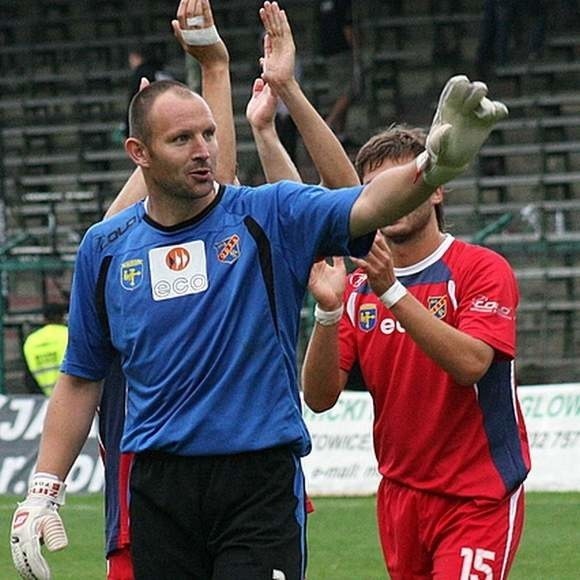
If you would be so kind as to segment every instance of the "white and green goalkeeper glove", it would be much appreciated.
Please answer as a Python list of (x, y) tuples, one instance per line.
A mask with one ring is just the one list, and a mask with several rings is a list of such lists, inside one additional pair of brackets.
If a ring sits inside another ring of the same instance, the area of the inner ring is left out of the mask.
[(33, 477), (26, 499), (18, 505), (12, 520), (11, 531), (11, 550), (13, 562), (21, 578), (28, 580), (50, 580), (51, 576), (49, 567), (41, 552), (41, 544), (45, 544), (49, 551), (61, 550), (68, 545), (68, 539), (61, 519), (58, 513), (59, 506), (64, 504), (66, 485), (53, 475), (42, 473), (37, 473)]
[(435, 187), (442, 185), (464, 172), (475, 157), (496, 123), (508, 116), (508, 109), (504, 104), (487, 98), (487, 86), (481, 82), (472, 82), (465, 76), (459, 75), (451, 78), (446, 84), (441, 94), (426, 142), (426, 150), (417, 157), (417, 167), (426, 184)]

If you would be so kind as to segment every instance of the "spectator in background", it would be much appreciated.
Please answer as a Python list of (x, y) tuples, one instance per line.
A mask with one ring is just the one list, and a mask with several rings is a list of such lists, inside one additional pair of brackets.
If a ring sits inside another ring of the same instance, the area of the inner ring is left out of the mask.
[(34, 381), (35, 387), (48, 397), (51, 395), (59, 373), (59, 368), (65, 353), (68, 337), (68, 330), (64, 320), (67, 310), (66, 306), (62, 304), (50, 303), (44, 307), (44, 325), (30, 334), (24, 342), (23, 351), (26, 364), (31, 377)]
[(524, 60), (535, 61), (543, 56), (546, 34), (551, 22), (563, 18), (573, 22), (574, 6), (574, 0), (565, 0), (561, 2), (555, 2), (550, 6), (552, 14), (548, 14), (548, 0), (530, 0), (524, 3), (523, 0), (484, 0), (483, 17), (479, 42), (476, 59), (477, 74), (483, 78), (487, 78), (494, 66), (505, 66), (515, 59), (520, 58)]
[(527, 7), (530, 20), (529, 25), (528, 52), (528, 60), (537, 60), (541, 58), (543, 54), (546, 34), (548, 23), (548, 0), (528, 0)]
[(514, 25), (520, 0), (484, 0), (483, 7), (483, 17), (476, 59), (477, 75), (484, 79), (488, 78), (494, 64), (501, 67), (509, 62)]
[(321, 55), (325, 58), (326, 73), (329, 83), (329, 92), (333, 101), (329, 112), (325, 120), (342, 142), (346, 139), (345, 130), (349, 111), (353, 97), (353, 42), (352, 9), (351, 0), (318, 0), (318, 24)]

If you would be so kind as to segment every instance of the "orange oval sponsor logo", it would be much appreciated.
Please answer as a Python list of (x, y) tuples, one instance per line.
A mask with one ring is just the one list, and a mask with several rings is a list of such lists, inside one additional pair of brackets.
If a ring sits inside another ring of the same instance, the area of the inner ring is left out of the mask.
[(189, 265), (190, 259), (190, 254), (185, 248), (181, 247), (176, 247), (169, 251), (166, 257), (166, 263), (169, 269), (176, 271), (180, 271), (185, 269)]

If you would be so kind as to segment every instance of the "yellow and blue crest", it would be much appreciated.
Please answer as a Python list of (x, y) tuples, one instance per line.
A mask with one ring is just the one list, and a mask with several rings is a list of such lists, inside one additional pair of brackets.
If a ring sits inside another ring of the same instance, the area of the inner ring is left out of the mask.
[(240, 248), (240, 237), (236, 234), (233, 235), (219, 242), (214, 245), (217, 250), (217, 257), (220, 262), (230, 264), (235, 262), (240, 256), (241, 251)]
[(121, 286), (127, 290), (133, 290), (140, 286), (143, 279), (143, 259), (132, 259), (121, 264)]
[(360, 329), (366, 332), (368, 332), (375, 328), (377, 324), (377, 310), (376, 305), (369, 303), (365, 304), (362, 304), (359, 310), (358, 315), (358, 324)]

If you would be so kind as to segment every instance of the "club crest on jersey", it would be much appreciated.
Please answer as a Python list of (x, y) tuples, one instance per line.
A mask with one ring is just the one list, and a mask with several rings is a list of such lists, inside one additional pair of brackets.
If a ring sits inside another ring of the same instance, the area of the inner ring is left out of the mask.
[(437, 319), (442, 319), (446, 316), (447, 312), (447, 300), (446, 296), (438, 296), (434, 297), (428, 297), (428, 309)]
[(217, 257), (220, 262), (230, 264), (236, 262), (240, 256), (240, 237), (236, 234), (233, 235), (213, 245), (217, 251)]
[(142, 259), (132, 259), (121, 264), (121, 284), (124, 289), (131, 291), (139, 287), (143, 279), (143, 265), (144, 263)]
[(359, 328), (365, 332), (368, 332), (374, 329), (377, 323), (377, 307), (373, 304), (362, 304), (359, 310), (358, 317), (358, 322)]

